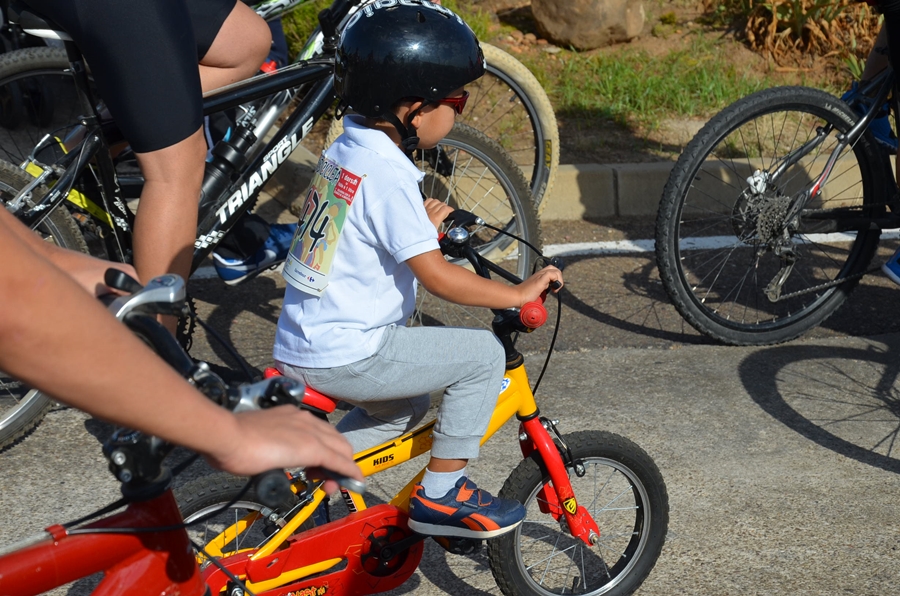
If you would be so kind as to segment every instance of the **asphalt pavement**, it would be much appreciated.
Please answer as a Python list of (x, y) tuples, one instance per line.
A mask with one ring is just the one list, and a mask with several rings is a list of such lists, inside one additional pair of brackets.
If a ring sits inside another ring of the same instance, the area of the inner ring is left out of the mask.
[[(900, 586), (900, 448), (896, 445), (900, 419), (897, 378), (900, 329), (890, 316), (897, 289), (879, 275), (867, 276), (846, 307), (804, 338), (775, 347), (737, 348), (711, 344), (685, 325), (665, 299), (649, 252), (574, 258), (567, 269), (561, 332), (537, 399), (545, 415), (559, 419), (563, 432), (596, 428), (618, 433), (636, 441), (655, 459), (666, 481), (671, 502), (667, 546), (638, 595), (827, 594), (895, 594)], [(73, 519), (115, 499), (118, 488), (105, 468), (97, 437), (105, 436), (109, 427), (69, 408), (54, 409), (33, 434), (0, 455), (0, 508), (7, 513), (0, 534), (3, 545), (53, 524)], [(228, 288), (218, 280), (192, 281), (201, 316), (232, 342), (253, 367), (268, 365), (284, 282), (276, 274), (267, 274), (243, 286)], [(428, 542), (420, 571), (395, 593), (473, 595), (498, 593), (483, 554), (467, 557), (450, 555)], [(484, 488), (497, 491), (520, 457), (512, 424), (485, 445), (482, 457), (471, 464), (472, 477)], [(545, 244), (646, 236), (646, 220), (621, 220), (545, 226)], [(533, 379), (540, 368), (550, 336), (547, 327), (521, 340)], [(373, 498), (386, 499), (411, 472), (408, 466), (371, 479)], [(229, 365), (228, 356), (199, 331), (193, 355)], [(56, 594), (85, 594), (93, 584), (81, 582)], [(179, 482), (209, 471), (198, 463)]]

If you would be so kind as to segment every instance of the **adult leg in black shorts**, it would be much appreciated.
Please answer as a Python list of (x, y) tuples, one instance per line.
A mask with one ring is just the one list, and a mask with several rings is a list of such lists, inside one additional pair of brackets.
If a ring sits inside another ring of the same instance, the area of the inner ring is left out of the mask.
[(168, 271), (188, 276), (196, 231), (198, 199), (207, 147), (202, 132), (202, 93), (253, 75), (265, 59), (271, 44), (269, 28), (249, 7), (235, 0), (25, 0), (64, 26), (84, 53), (102, 97), (136, 154), (145, 179), (145, 183), (135, 223), (134, 264), (143, 281)]

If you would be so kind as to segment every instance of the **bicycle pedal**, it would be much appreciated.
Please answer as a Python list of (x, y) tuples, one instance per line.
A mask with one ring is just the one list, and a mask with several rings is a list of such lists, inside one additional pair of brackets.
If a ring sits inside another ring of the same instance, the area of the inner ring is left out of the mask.
[(481, 551), (483, 544), (482, 540), (477, 539), (454, 537), (431, 536), (434, 541), (451, 554), (469, 556), (476, 554)]

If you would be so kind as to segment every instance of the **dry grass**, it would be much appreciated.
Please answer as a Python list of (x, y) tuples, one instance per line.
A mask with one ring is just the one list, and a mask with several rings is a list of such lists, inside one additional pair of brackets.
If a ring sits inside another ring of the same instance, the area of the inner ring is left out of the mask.
[(717, 12), (724, 18), (730, 20), (743, 35), (751, 49), (769, 56), (778, 64), (789, 64), (796, 61), (798, 55), (807, 54), (825, 57), (834, 57), (844, 61), (851, 61), (865, 58), (871, 49), (881, 25), (881, 16), (868, 5), (850, 0), (732, 0), (728, 2), (704, 0), (705, 8), (711, 12)]

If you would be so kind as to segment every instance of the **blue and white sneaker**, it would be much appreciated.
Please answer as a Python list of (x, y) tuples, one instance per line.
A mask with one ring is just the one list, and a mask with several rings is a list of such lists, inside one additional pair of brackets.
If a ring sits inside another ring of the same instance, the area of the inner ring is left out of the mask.
[(244, 260), (226, 258), (217, 253), (213, 254), (214, 265), (219, 277), (229, 285), (236, 285), (259, 274), (268, 269), (273, 269), (285, 261), (295, 232), (298, 224), (270, 224), (269, 235), (264, 244), (251, 258)]
[[(896, 152), (898, 147), (898, 139), (894, 132), (889, 119), (889, 109), (886, 103), (870, 124), (869, 127), (875, 138), (883, 148)], [(845, 102), (860, 116), (864, 115), (872, 105), (874, 99), (859, 93), (859, 82), (853, 82), (850, 89), (840, 97)]]
[(889, 260), (882, 265), (882, 270), (887, 276), (890, 279), (896, 284), (900, 285), (900, 250), (899, 248)]
[(522, 504), (514, 500), (495, 497), (486, 491), (479, 489), (469, 478), (463, 477), (456, 482), (455, 487), (439, 498), (431, 498), (426, 495), (421, 484), (415, 485), (410, 496), (408, 526), (412, 530), (423, 535), (479, 539), (493, 538), (513, 530), (523, 521), (526, 511)]

